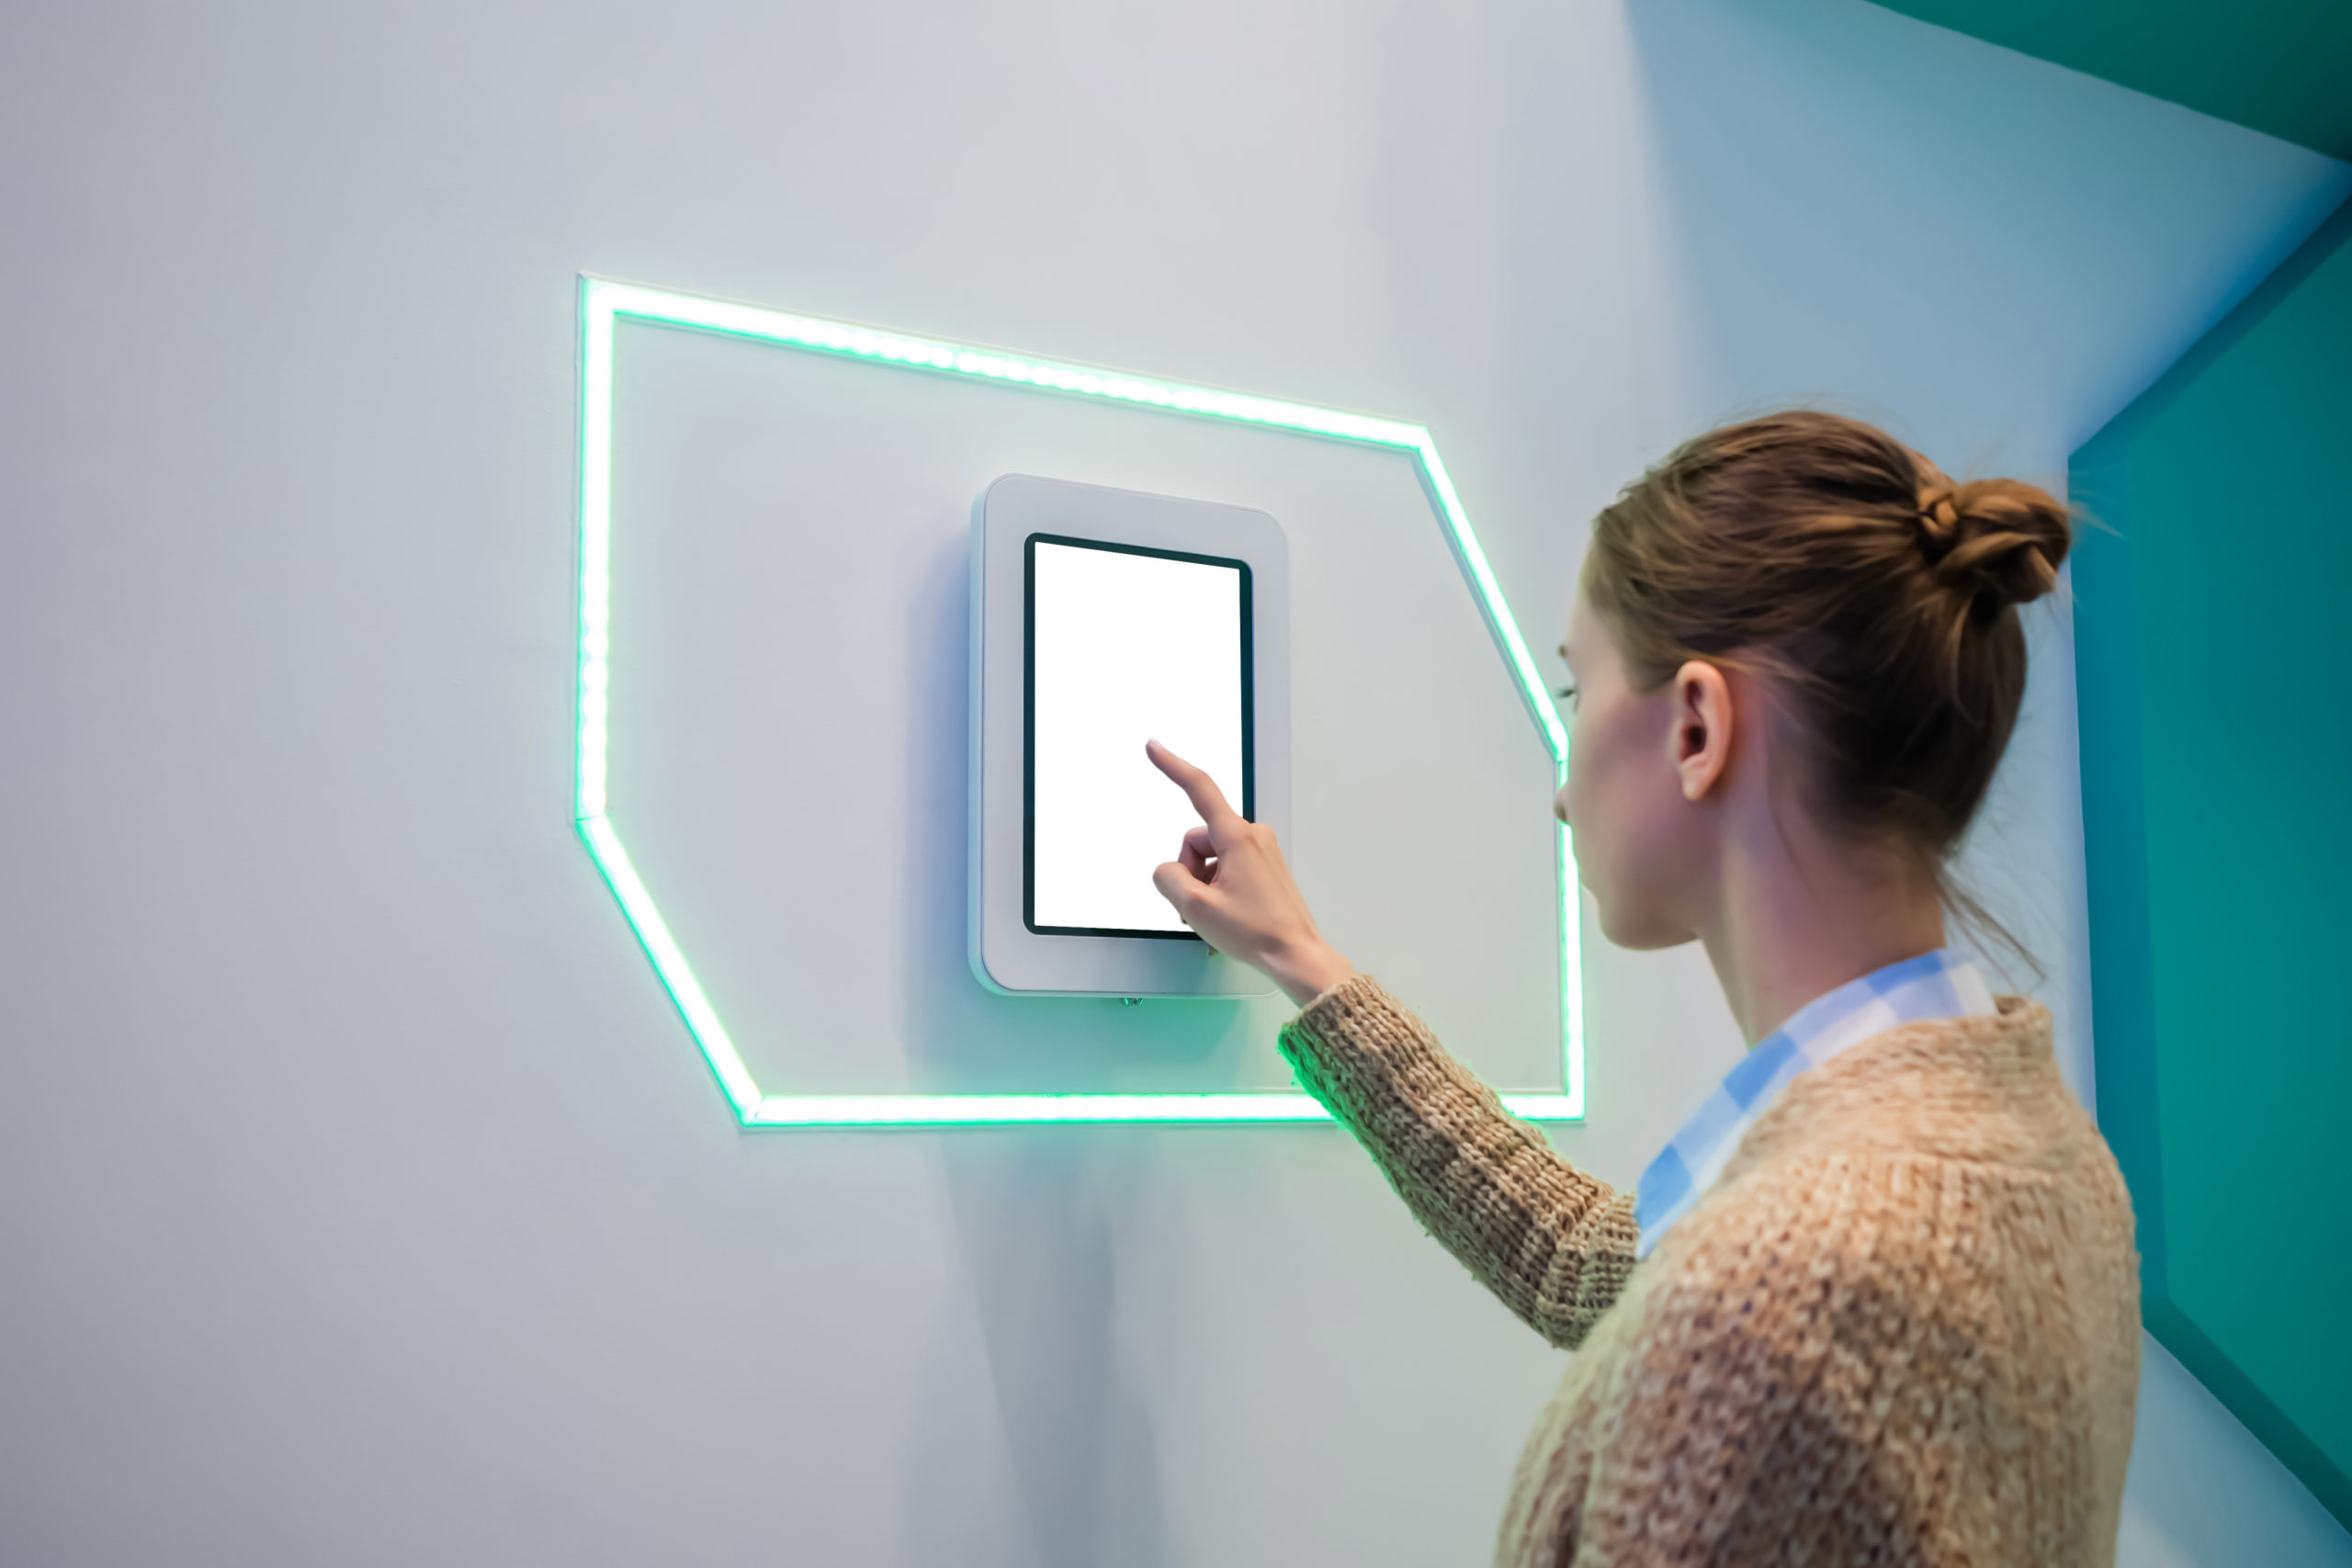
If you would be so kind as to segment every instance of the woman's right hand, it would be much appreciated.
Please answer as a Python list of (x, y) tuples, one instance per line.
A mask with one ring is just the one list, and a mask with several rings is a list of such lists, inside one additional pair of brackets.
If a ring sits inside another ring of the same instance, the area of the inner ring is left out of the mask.
[(1234, 810), (1207, 773), (1152, 740), (1146, 752), (1154, 764), (1185, 793), (1205, 825), (1186, 832), (1178, 860), (1159, 865), (1153, 883), (1190, 928), (1216, 950), (1261, 969), (1302, 1008), (1323, 991), (1354, 975), (1353, 966), (1322, 939), (1270, 828), (1250, 822)]

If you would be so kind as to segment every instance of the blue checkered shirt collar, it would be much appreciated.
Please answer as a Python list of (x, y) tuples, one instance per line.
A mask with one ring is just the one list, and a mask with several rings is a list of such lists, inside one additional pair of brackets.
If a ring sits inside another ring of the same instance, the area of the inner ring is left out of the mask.
[(1640, 1232), (1635, 1257), (1645, 1258), (1666, 1231), (1713, 1186), (1748, 1128), (1796, 1076), (1896, 1025), (1926, 1020), (1993, 1014), (1998, 1009), (1974, 966), (1948, 948), (1886, 966), (1824, 995), (1799, 1010), (1736, 1066), (1642, 1175), (1635, 1204)]

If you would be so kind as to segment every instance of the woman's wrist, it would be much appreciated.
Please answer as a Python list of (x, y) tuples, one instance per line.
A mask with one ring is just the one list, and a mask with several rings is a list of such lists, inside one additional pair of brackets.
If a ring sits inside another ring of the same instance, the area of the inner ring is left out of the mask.
[(1318, 940), (1293, 952), (1267, 955), (1266, 970), (1295, 1005), (1304, 1008), (1317, 997), (1356, 974), (1351, 963), (1329, 945)]

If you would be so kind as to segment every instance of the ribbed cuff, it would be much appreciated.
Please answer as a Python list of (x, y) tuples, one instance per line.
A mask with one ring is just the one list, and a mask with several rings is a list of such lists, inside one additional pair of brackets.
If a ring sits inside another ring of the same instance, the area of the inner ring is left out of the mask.
[(1369, 976), (1357, 972), (1324, 989), (1302, 1007), (1295, 1022), (1315, 1028), (1317, 1023), (1309, 1021), (1310, 1016), (1321, 1013), (1328, 1004), (1361, 983), (1375, 985)]

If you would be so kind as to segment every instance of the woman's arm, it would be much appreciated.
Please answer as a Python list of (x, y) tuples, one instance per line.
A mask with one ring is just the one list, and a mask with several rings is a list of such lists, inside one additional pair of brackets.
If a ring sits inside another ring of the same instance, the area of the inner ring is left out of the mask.
[(1573, 1348), (1617, 1295), (1632, 1270), (1637, 1234), (1631, 1199), (1570, 1166), (1533, 1129), (1508, 1115), (1494, 1093), (1452, 1058), (1413, 1015), (1324, 942), (1270, 830), (1239, 817), (1207, 774), (1152, 742), (1148, 756), (1189, 797), (1204, 823), (1186, 835), (1177, 861), (1158, 867), (1154, 883), (1192, 929), (1218, 951), (1250, 964), (1273, 978), (1306, 1011), (1282, 1033), (1281, 1047), (1304, 1086), (1351, 1129), (1423, 1224), (1515, 1312), (1554, 1344)]
[(1419, 1020), (1369, 976), (1352, 976), (1318, 997), (1282, 1033), (1280, 1046), (1305, 1088), (1350, 1127), (1423, 1225), (1516, 1314), (1555, 1346), (1573, 1349), (1619, 1293), (1632, 1271), (1637, 1234), (1631, 1198), (1568, 1164), (1534, 1128), (1509, 1115), (1494, 1093), (1445, 1052)]

